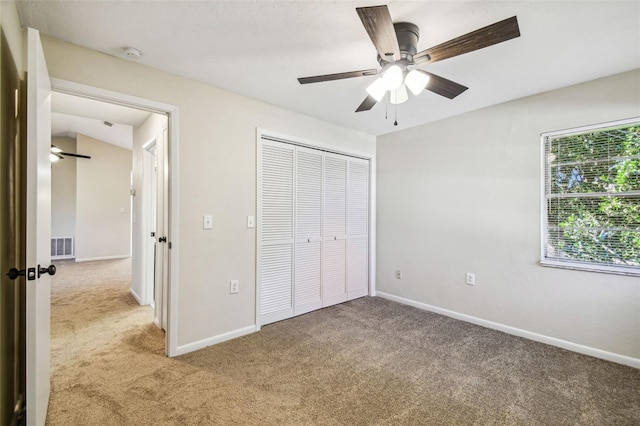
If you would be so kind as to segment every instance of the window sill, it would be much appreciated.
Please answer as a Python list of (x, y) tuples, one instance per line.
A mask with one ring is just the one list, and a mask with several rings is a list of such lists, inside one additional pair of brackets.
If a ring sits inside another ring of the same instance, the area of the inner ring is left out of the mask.
[(620, 267), (601, 265), (594, 265), (578, 262), (556, 261), (546, 259), (540, 261), (540, 266), (549, 267), (581, 271), (601, 273), (627, 276), (640, 277), (640, 268), (636, 267)]

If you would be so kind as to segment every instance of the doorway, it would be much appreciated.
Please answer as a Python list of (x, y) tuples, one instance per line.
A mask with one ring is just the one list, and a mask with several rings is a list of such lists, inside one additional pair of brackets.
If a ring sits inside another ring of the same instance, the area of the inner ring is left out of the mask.
[[(174, 148), (175, 143), (171, 136), (177, 137), (176, 132), (171, 130), (171, 123), (177, 123), (177, 112), (175, 107), (125, 95), (60, 80), (52, 79), (52, 90), (56, 93), (93, 102), (100, 102), (113, 109), (124, 108), (133, 109), (147, 116), (133, 128), (135, 147), (132, 147), (132, 182), (128, 192), (131, 198), (131, 238), (130, 243), (131, 253), (131, 285), (130, 292), (139, 304), (152, 306), (154, 311), (153, 318), (154, 324), (166, 331), (165, 340), (165, 354), (171, 356), (175, 352), (171, 337), (169, 296), (171, 275), (170, 262), (174, 257), (169, 248), (171, 244), (171, 230), (169, 226), (171, 217), (171, 174), (176, 163), (172, 158), (169, 151)], [(116, 118), (108, 124), (116, 127)]]

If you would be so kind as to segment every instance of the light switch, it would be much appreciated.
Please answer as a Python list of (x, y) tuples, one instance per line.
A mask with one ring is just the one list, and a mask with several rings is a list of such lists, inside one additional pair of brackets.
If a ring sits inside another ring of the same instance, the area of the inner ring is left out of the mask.
[(212, 215), (204, 215), (203, 218), (203, 229), (208, 230), (208, 229), (212, 229), (213, 225), (213, 219)]
[(255, 226), (255, 217), (253, 216), (247, 216), (247, 228), (254, 228)]

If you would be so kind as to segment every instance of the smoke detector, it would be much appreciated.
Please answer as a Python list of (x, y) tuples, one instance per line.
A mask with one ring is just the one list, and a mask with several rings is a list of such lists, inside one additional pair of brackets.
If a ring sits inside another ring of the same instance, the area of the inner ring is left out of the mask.
[(123, 53), (126, 58), (134, 60), (137, 60), (141, 58), (141, 52), (137, 49), (133, 47), (127, 47), (123, 48)]

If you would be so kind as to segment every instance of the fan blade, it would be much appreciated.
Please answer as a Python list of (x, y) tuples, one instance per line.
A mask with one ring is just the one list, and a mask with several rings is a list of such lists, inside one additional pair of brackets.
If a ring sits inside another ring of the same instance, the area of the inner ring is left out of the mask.
[(359, 112), (366, 111), (370, 110), (373, 106), (375, 106), (377, 102), (376, 99), (369, 95), (368, 95), (356, 110), (355, 112)]
[(445, 97), (449, 99), (453, 99), (468, 89), (468, 87), (462, 85), (447, 79), (426, 71), (418, 70), (419, 71), (429, 75), (430, 79), (425, 89), (433, 92), (437, 94)]
[(69, 156), (73, 157), (90, 159), (91, 157), (86, 155), (80, 154), (71, 153), (63, 152), (58, 153), (65, 156)]
[(399, 46), (392, 20), (386, 5), (380, 6), (355, 8), (364, 26), (380, 57), (388, 62), (400, 59), (400, 55)]
[(418, 64), (427, 62), (431, 63), (467, 53), (497, 44), (520, 36), (519, 28), (516, 16), (509, 18), (474, 31), (453, 39), (431, 48), (425, 50), (414, 55), (414, 63)]
[(367, 69), (369, 70), (364, 70), (347, 72), (332, 74), (307, 77), (298, 78), (299, 84), (305, 84), (336, 80), (364, 76), (375, 75), (379, 72), (375, 69)]

